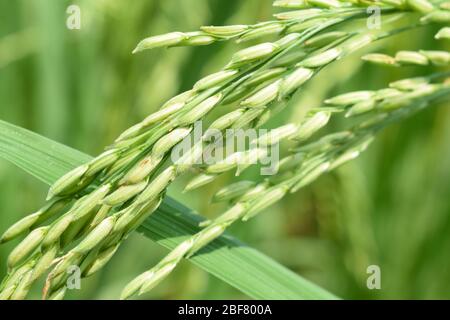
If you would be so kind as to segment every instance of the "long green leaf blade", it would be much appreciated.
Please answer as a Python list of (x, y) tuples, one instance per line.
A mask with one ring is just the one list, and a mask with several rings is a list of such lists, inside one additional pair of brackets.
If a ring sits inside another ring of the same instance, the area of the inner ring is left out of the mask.
[[(299, 276), (263, 254), (228, 235), (224, 235), (210, 244), (196, 255), (190, 259), (193, 263), (251, 297), (257, 299), (336, 299), (334, 295)], [(44, 182), (50, 184), (63, 174), (72, 168), (90, 159), (88, 155), (25, 129), (0, 120), (0, 157), (4, 158)], [(166, 197), (158, 211), (145, 221), (138, 231), (165, 247), (171, 249), (191, 235), (199, 231), (198, 224), (203, 218), (191, 210), (170, 197)]]

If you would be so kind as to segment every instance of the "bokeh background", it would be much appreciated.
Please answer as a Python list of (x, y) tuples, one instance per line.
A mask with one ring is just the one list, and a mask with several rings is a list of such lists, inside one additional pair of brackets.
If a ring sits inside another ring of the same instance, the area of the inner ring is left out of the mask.
[[(90, 154), (97, 154), (123, 130), (158, 108), (168, 98), (191, 87), (196, 80), (219, 69), (240, 45), (219, 43), (206, 47), (157, 50), (136, 55), (130, 53), (139, 40), (147, 36), (177, 30), (190, 31), (209, 24), (253, 23), (269, 19), (273, 11), (270, 0), (84, 0), (0, 0), (0, 118), (29, 129)], [(363, 156), (272, 207), (255, 220), (232, 227), (233, 234), (291, 269), (343, 298), (354, 299), (450, 298), (450, 106), (448, 102), (429, 109), (385, 130)], [(383, 88), (389, 81), (430, 72), (427, 68), (386, 69), (361, 63), (358, 52), (324, 71), (292, 100), (289, 108), (272, 122), (277, 123), (297, 118), (305, 106), (318, 105), (326, 97), (351, 90)], [(70, 291), (69, 298), (98, 299), (117, 298), (122, 287), (136, 275), (156, 263), (167, 252), (144, 237), (133, 235), (104, 270), (83, 283), (81, 291)], [(47, 187), (7, 162), (0, 160), (0, 233), (16, 220), (38, 208), (42, 203)], [(247, 297), (186, 261), (172, 276), (144, 298), (161, 299), (239, 299)], [(169, 192), (172, 196), (206, 216), (215, 216), (222, 207), (210, 204), (209, 200), (214, 191), (232, 179), (231, 174), (196, 192), (181, 194), (182, 184), (175, 185)], [(432, 40), (437, 28), (425, 28), (376, 45), (370, 49), (391, 53), (401, 49), (443, 48), (443, 44)], [(369, 290), (366, 286), (368, 265), (379, 265), (382, 273), (381, 290)], [(76, 3), (81, 9), (81, 30), (66, 29), (67, 7)], [(0, 246), (0, 278), (4, 275), (7, 254), (14, 244)], [(326, 130), (334, 130), (345, 127), (345, 121), (338, 119)], [(34, 289), (32, 298), (39, 298), (39, 289)]]

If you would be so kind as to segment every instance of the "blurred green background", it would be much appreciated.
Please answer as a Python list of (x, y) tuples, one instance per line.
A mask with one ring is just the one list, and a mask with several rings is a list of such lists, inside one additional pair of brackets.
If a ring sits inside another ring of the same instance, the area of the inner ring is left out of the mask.
[[(219, 43), (206, 47), (157, 50), (133, 56), (131, 52), (138, 41), (147, 36), (177, 30), (190, 31), (209, 24), (253, 23), (269, 19), (273, 11), (270, 0), (95, 0), (14, 0), (0, 0), (0, 118), (29, 129), (90, 154), (97, 154), (122, 131), (156, 109), (171, 96), (188, 89), (201, 77), (219, 69), (239, 46), (232, 43)], [(450, 111), (445, 103), (437, 108), (431, 108), (385, 130), (371, 148), (359, 159), (320, 179), (309, 187), (291, 196), (250, 222), (232, 227), (232, 233), (291, 269), (343, 298), (360, 299), (450, 298)], [(361, 64), (357, 53), (326, 69), (295, 97), (290, 106), (274, 123), (296, 118), (306, 105), (319, 105), (322, 98), (350, 90), (382, 88), (391, 80), (430, 72), (424, 68), (387, 69)], [(167, 251), (138, 235), (133, 235), (103, 271), (83, 283), (82, 290), (72, 290), (68, 298), (99, 299), (117, 298), (123, 286), (136, 275), (156, 263)], [(0, 233), (12, 223), (41, 206), (47, 187), (4, 161), (0, 161)], [(185, 261), (169, 278), (144, 298), (161, 299), (239, 299), (248, 297)], [(218, 214), (223, 207), (209, 204), (210, 195), (222, 185), (232, 180), (230, 175), (197, 192), (181, 194), (182, 184), (175, 185), (170, 191), (172, 196), (206, 216)], [(442, 48), (433, 38), (436, 28), (426, 28), (371, 47), (389, 54), (401, 49), (419, 49)], [(81, 9), (81, 30), (66, 29), (67, 7), (76, 3)], [(368, 265), (378, 265), (381, 269), (381, 290), (369, 290), (366, 285)], [(6, 255), (14, 244), (0, 246), (0, 277), (4, 276)], [(341, 119), (337, 119), (328, 130), (346, 127)], [(31, 297), (39, 298), (37, 287)]]

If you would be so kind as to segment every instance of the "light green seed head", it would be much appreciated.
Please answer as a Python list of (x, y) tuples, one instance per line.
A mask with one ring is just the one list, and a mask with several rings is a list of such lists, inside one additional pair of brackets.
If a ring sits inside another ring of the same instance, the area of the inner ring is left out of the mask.
[(241, 152), (237, 152), (227, 156), (224, 160), (220, 160), (213, 164), (208, 166), (205, 170), (208, 174), (216, 174), (228, 171), (235, 168), (242, 161), (243, 153)]
[(260, 116), (266, 109), (267, 108), (260, 107), (258, 108), (253, 108), (246, 110), (242, 116), (235, 121), (231, 127), (233, 129), (238, 129), (243, 128), (249, 124), (254, 120)]
[(401, 8), (404, 9), (406, 4), (406, 1), (404, 0), (382, 0), (381, 2), (386, 5), (392, 6), (397, 8)]
[(237, 36), (249, 29), (249, 26), (245, 25), (232, 25), (228, 26), (204, 26), (200, 28), (201, 30), (214, 36), (221, 37), (225, 37), (225, 38)]
[(335, 133), (329, 134), (322, 138), (320, 139), (325, 142), (336, 145), (345, 143), (347, 142), (354, 137), (354, 133), (350, 131), (341, 131)]
[(11, 269), (15, 267), (29, 256), (39, 247), (47, 233), (50, 227), (41, 227), (34, 230), (14, 248), (8, 257), (7, 262), (8, 268)]
[(40, 215), (39, 212), (32, 214), (27, 216), (15, 223), (4, 232), (0, 239), (0, 244), (5, 243), (15, 238), (28, 231), (39, 218)]
[(127, 284), (123, 290), (120, 297), (121, 300), (125, 300), (129, 298), (135, 294), (138, 293), (143, 284), (145, 279), (149, 277), (151, 275), (151, 271), (148, 271), (140, 275)]
[(217, 38), (210, 35), (204, 32), (191, 32), (189, 33), (185, 33), (186, 37), (187, 38), (180, 43), (176, 45), (178, 46), (199, 46), (208, 45), (217, 41)]
[(376, 38), (377, 37), (373, 34), (368, 34), (364, 33), (355, 36), (347, 40), (341, 45), (340, 46), (344, 52), (348, 54), (356, 51), (371, 44)]
[(142, 121), (142, 126), (147, 127), (158, 122), (163, 120), (167, 118), (171, 115), (177, 112), (182, 109), (185, 105), (185, 103), (183, 102), (175, 102), (165, 106), (164, 108), (150, 115)]
[(360, 153), (364, 152), (370, 145), (375, 139), (375, 136), (372, 134), (367, 134), (357, 145), (351, 148), (351, 150), (356, 151)]
[(33, 270), (32, 278), (32, 282), (36, 280), (41, 276), (50, 268), (54, 261), (58, 253), (59, 249), (59, 245), (54, 245), (54, 246), (46, 250), (37, 262)]
[(438, 50), (432, 51), (426, 51), (422, 50), (421, 49), (420, 54), (424, 55), (433, 64), (439, 66), (446, 66), (450, 65), (450, 53), (446, 51), (436, 51)]
[(318, 112), (308, 119), (303, 123), (302, 123), (298, 129), (297, 134), (292, 135), (290, 138), (297, 141), (302, 141), (307, 139), (327, 124), (331, 116), (330, 112), (322, 111)]
[[(408, 107), (413, 101), (409, 98), (405, 96), (406, 97), (398, 97), (382, 101), (377, 107), (377, 109), (385, 111), (392, 111), (397, 109), (404, 108)], [(370, 119), (366, 120), (372, 125), (378, 123), (377, 119), (375, 117), (373, 123), (370, 122)], [(367, 123), (364, 124), (367, 126)]]
[(62, 287), (53, 292), (49, 295), (48, 300), (54, 301), (63, 300), (65, 296), (67, 289), (67, 287), (65, 286)]
[(355, 104), (346, 112), (345, 116), (348, 117), (354, 116), (366, 113), (370, 111), (375, 110), (374, 109), (376, 105), (376, 101), (372, 99), (369, 99), (365, 101), (361, 101)]
[(395, 55), (395, 59), (397, 63), (403, 64), (424, 65), (428, 65), (429, 61), (426, 56), (423, 55), (419, 53), (412, 51), (400, 51)]
[(159, 284), (162, 281), (169, 275), (176, 266), (176, 263), (169, 263), (157, 269), (156, 269), (144, 279), (143, 283), (139, 292), (139, 294), (142, 294), (149, 291)]
[[(182, 154), (180, 158), (176, 159), (176, 160), (173, 165), (176, 167), (177, 174), (181, 174), (192, 168), (192, 166), (199, 163), (202, 157), (203, 153), (203, 146), (201, 141), (199, 142), (194, 144), (194, 146), (189, 149), (189, 150)], [(208, 131), (204, 133), (207, 135)]]
[(291, 73), (284, 78), (281, 84), (280, 89), (280, 96), (283, 97), (288, 96), (296, 90), (307, 81), (311, 78), (314, 73), (313, 70), (306, 68), (301, 67), (297, 68)]
[(124, 177), (121, 181), (121, 185), (133, 184), (137, 184), (145, 180), (150, 174), (161, 162), (163, 160), (163, 156), (158, 156), (156, 157), (152, 154), (150, 154), (137, 163)]
[(137, 137), (140, 133), (141, 134), (144, 129), (144, 127), (142, 123), (139, 123), (127, 129), (119, 135), (119, 136), (115, 141), (115, 143), (117, 143), (125, 141), (129, 139)]
[(160, 109), (161, 110), (168, 108), (174, 104), (181, 103), (185, 104), (186, 103), (192, 99), (196, 94), (197, 93), (193, 90), (187, 90), (175, 96), (170, 99), (165, 103), (163, 105)]
[(98, 211), (95, 214), (88, 226), (86, 226), (86, 230), (87, 232), (92, 230), (102, 221), (107, 217), (112, 208), (113, 207), (111, 207), (107, 205), (102, 205)]
[(4, 288), (4, 289), (0, 291), (0, 301), (7, 300), (9, 300), (16, 289), (17, 285), (11, 285)]
[[(427, 78), (423, 77), (417, 77), (413, 78), (409, 78), (389, 83), (389, 87), (395, 89), (405, 91), (415, 90), (421, 87), (426, 86), (428, 85), (429, 81)], [(392, 97), (400, 96), (398, 93), (397, 95), (393, 95)], [(386, 97), (384, 98), (388, 98), (390, 97)]]
[(249, 87), (244, 84), (245, 85), (239, 86), (230, 92), (225, 95), (223, 100), (222, 103), (224, 105), (228, 105), (238, 101), (247, 96), (251, 93), (254, 88), (255, 87)]
[(152, 155), (158, 158), (164, 155), (173, 147), (187, 136), (188, 136), (192, 129), (192, 126), (187, 128), (177, 128), (173, 130), (158, 140), (155, 144), (152, 149)]
[[(29, 261), (23, 264), (19, 267), (10, 272), (9, 274), (4, 280), (1, 285), (2, 289), (0, 291), (0, 296), (2, 296), (4, 292), (5, 294), (5, 298), (0, 299), (0, 301), (8, 299), (19, 283), (23, 276), (34, 268), (36, 262), (35, 259), (30, 259)], [(12, 291), (7, 288), (11, 288), (12, 286), (13, 290)], [(8, 291), (9, 295), (6, 294), (6, 291)]]
[(257, 137), (258, 145), (261, 146), (267, 146), (272, 145), (278, 143), (282, 140), (291, 136), (297, 132), (299, 128), (298, 125), (293, 124), (291, 123), (292, 124), (287, 124), (277, 128), (271, 130), (267, 133), (262, 135), (258, 138)]
[(25, 274), (23, 275), (15, 289), (10, 298), (12, 300), (24, 300), (26, 297), (31, 287), (32, 283), (32, 275), (33, 271), (31, 270)]
[(350, 161), (355, 159), (364, 151), (365, 151), (374, 139), (375, 138), (371, 135), (367, 135), (357, 145), (351, 148), (350, 148), (340, 155), (333, 160), (331, 161), (330, 166), (327, 171), (335, 170), (334, 169)]
[(257, 60), (262, 59), (272, 54), (278, 50), (278, 46), (272, 43), (263, 43), (241, 50), (234, 54), (228, 67), (231, 68)]
[(96, 174), (102, 170), (110, 166), (119, 159), (120, 155), (120, 151), (116, 149), (112, 149), (104, 152), (100, 155), (92, 160), (88, 163), (89, 167), (85, 174), (87, 176), (92, 176)]
[(190, 257), (195, 254), (199, 250), (206, 246), (208, 244), (212, 241), (218, 238), (225, 230), (225, 225), (221, 224), (217, 225), (212, 225), (204, 229), (198, 233), (197, 234), (194, 239), (193, 244), (190, 249), (186, 256)]
[(323, 11), (322, 9), (314, 8), (308, 8), (310, 9), (296, 10), (283, 12), (274, 14), (274, 18), (275, 17), (280, 20), (292, 20), (294, 19), (300, 21), (304, 21), (308, 19), (312, 18), (322, 13)]
[[(380, 123), (385, 120), (388, 116), (388, 114), (386, 113), (380, 113), (382, 114), (378, 114), (364, 121), (358, 125), (358, 128), (363, 129), (369, 129), (375, 125), (379, 124)], [(377, 108), (380, 108), (378, 105)]]
[(208, 98), (199, 104), (191, 110), (185, 114), (179, 117), (176, 121), (180, 126), (193, 124), (195, 121), (199, 120), (215, 107), (222, 99), (222, 94), (220, 93)]
[(273, 204), (277, 202), (287, 194), (288, 188), (284, 185), (280, 186), (273, 187), (269, 189), (254, 199), (250, 200), (249, 208), (242, 220), (247, 221), (261, 211), (265, 209)]
[(309, 68), (316, 68), (324, 66), (335, 60), (340, 57), (342, 53), (342, 49), (338, 48), (333, 48), (313, 55), (307, 58), (298, 64), (301, 66)]
[(300, 39), (301, 35), (300, 33), (289, 33), (289, 34), (283, 37), (275, 42), (273, 43), (279, 47), (279, 49), (284, 49), (288, 47), (293, 44)]
[(39, 214), (39, 219), (36, 221), (34, 226), (47, 220), (61, 213), (61, 211), (65, 206), (73, 200), (69, 197), (67, 198), (61, 198), (53, 200), (49, 202), (39, 210), (35, 213)]
[(69, 226), (74, 219), (75, 215), (71, 212), (69, 212), (63, 216), (53, 223), (50, 227), (42, 243), (43, 248), (47, 248), (51, 247), (57, 243), (59, 243), (60, 238), (62, 234), (66, 231)]
[(289, 67), (296, 64), (300, 61), (304, 59), (308, 54), (306, 51), (300, 49), (292, 52), (289, 52), (281, 57), (275, 61), (274, 62), (274, 66), (279, 67)]
[(325, 8), (330, 9), (334, 8), (338, 8), (342, 6), (342, 3), (336, 0), (307, 0), (308, 4), (313, 6)]
[(203, 221), (200, 225), (200, 227), (210, 227), (213, 225), (221, 225), (226, 228), (227, 227), (236, 221), (240, 220), (245, 213), (247, 212), (248, 208), (248, 204), (243, 202), (235, 202), (233, 206), (228, 209), (222, 214), (214, 220), (209, 220)]
[(386, 88), (384, 89), (379, 90), (375, 93), (374, 98), (376, 100), (381, 100), (394, 97), (402, 94), (402, 91), (398, 90), (394, 88)]
[(282, 111), (286, 108), (288, 104), (287, 105), (286, 101), (281, 101), (281, 102), (271, 106), (270, 108), (266, 108), (262, 114), (256, 119), (254, 126), (255, 128), (259, 128), (260, 127), (269, 121), (276, 115)]
[(83, 177), (89, 168), (89, 164), (84, 164), (72, 170), (58, 179), (50, 188), (48, 193), (47, 200), (48, 200), (56, 196), (62, 195), (66, 193), (71, 191), (78, 183), (80, 183)]
[(167, 263), (169, 263), (175, 261), (179, 261), (181, 257), (183, 257), (191, 250), (193, 245), (194, 245), (194, 240), (193, 238), (189, 238), (178, 245), (168, 254), (163, 258), (160, 263), (161, 265)]
[(332, 32), (327, 32), (313, 37), (305, 41), (304, 45), (308, 47), (322, 47), (344, 37), (348, 36), (348, 33), (343, 31), (330, 31)]
[(233, 199), (240, 196), (247, 191), (255, 186), (256, 183), (253, 181), (240, 181), (227, 186), (226, 186), (217, 191), (213, 197), (213, 201), (215, 202), (226, 201)]
[(436, 10), (429, 13), (425, 16), (421, 18), (421, 22), (426, 23), (434, 22), (435, 23), (450, 23), (450, 11), (442, 10)]
[(118, 217), (113, 229), (113, 233), (117, 234), (122, 233), (129, 225), (139, 214), (145, 206), (145, 204), (144, 203), (140, 204), (133, 203), (127, 207), (123, 209), (117, 213)]
[(247, 88), (255, 87), (260, 84), (277, 77), (284, 73), (284, 72), (288, 69), (280, 67), (276, 67), (278, 68), (271, 68), (263, 70), (259, 72), (257, 72), (248, 79), (244, 84)]
[(297, 152), (301, 153), (318, 151), (316, 152), (323, 152), (324, 150), (328, 150), (331, 146), (341, 144), (346, 142), (353, 137), (353, 133), (349, 131), (343, 131), (330, 134), (323, 137), (316, 141), (309, 143), (305, 145), (301, 145), (300, 147), (292, 149), (293, 152)]
[(360, 154), (360, 152), (358, 151), (351, 150), (347, 151), (335, 159), (331, 161), (329, 169), (330, 171), (333, 170), (346, 163), (357, 158)]
[(283, 23), (275, 22), (276, 23), (265, 24), (248, 31), (241, 35), (237, 41), (238, 43), (257, 39), (262, 37), (271, 35), (278, 34), (284, 30), (285, 26)]
[(440, 29), (436, 35), (435, 34), (435, 39), (441, 40), (442, 39), (449, 40), (450, 38), (450, 27), (445, 27), (441, 29)]
[(132, 54), (140, 52), (144, 50), (162, 47), (176, 46), (186, 39), (186, 35), (181, 32), (173, 32), (165, 34), (154, 36), (145, 39), (141, 41), (133, 51)]
[(385, 54), (374, 53), (372, 54), (363, 55), (362, 60), (381, 65), (393, 66), (397, 66), (398, 64), (396, 61), (396, 59), (390, 56)]
[(46, 280), (51, 283), (50, 289), (52, 287), (54, 288), (58, 283), (60, 279), (64, 280), (67, 273), (68, 268), (73, 265), (78, 265), (84, 257), (84, 255), (78, 252), (71, 250), (66, 254), (58, 260), (57, 264), (49, 274)]
[(80, 236), (82, 235), (82, 230), (86, 227), (89, 222), (96, 214), (99, 206), (97, 206), (87, 214), (81, 218), (76, 220), (73, 220), (61, 236), (59, 240), (59, 245), (63, 248), (70, 244)]
[(321, 175), (326, 172), (327, 172), (330, 166), (330, 162), (326, 162), (319, 165), (302, 176), (300, 180), (291, 188), (291, 193), (293, 193), (297, 191), (301, 188), (309, 184), (315, 180)]
[(326, 104), (337, 105), (350, 105), (354, 104), (371, 99), (373, 97), (374, 93), (373, 91), (356, 91), (354, 92), (353, 92), (342, 94), (326, 100), (325, 101)]
[[(224, 130), (228, 128), (243, 115), (245, 109), (241, 108), (233, 111), (222, 116), (214, 121), (209, 127), (209, 129)], [(206, 133), (205, 136), (207, 136)]]
[(213, 174), (201, 174), (196, 176), (188, 182), (185, 188), (184, 187), (184, 192), (190, 191), (196, 189), (209, 183), (216, 179), (217, 175)]
[(432, 3), (431, 3), (427, 0), (406, 0), (406, 5), (416, 11), (423, 13), (428, 13), (434, 10), (434, 7)]
[(307, 2), (304, 0), (276, 0), (273, 2), (273, 6), (276, 7), (291, 9), (302, 8), (307, 6)]
[(268, 186), (267, 182), (262, 182), (257, 185), (243, 194), (238, 200), (240, 202), (246, 202), (252, 199), (257, 197), (261, 194), (267, 190)]
[(428, 96), (436, 92), (440, 87), (440, 85), (436, 84), (427, 84), (429, 85), (424, 85), (419, 87), (412, 91), (405, 94), (404, 96), (407, 98), (412, 99), (424, 97)]
[(83, 272), (82, 276), (84, 277), (88, 277), (92, 275), (104, 267), (111, 259), (114, 255), (118, 249), (120, 245), (120, 242), (119, 244), (111, 246), (108, 248), (100, 252), (97, 257)]
[(167, 168), (152, 180), (151, 180), (147, 186), (137, 198), (134, 203), (138, 204), (145, 203), (153, 200), (157, 198), (161, 192), (163, 192), (168, 186), (176, 177), (176, 168), (172, 166)]
[(289, 171), (299, 166), (304, 160), (304, 155), (301, 153), (296, 153), (291, 155), (290, 155), (280, 160), (278, 164), (277, 171), (281, 173)]
[(95, 207), (102, 203), (103, 200), (108, 193), (111, 189), (111, 184), (107, 184), (98, 188), (94, 191), (81, 199), (80, 200), (79, 205), (75, 206), (71, 211), (74, 216), (74, 221), (82, 218), (86, 215), (90, 213)]
[(268, 148), (256, 148), (254, 147), (242, 152), (239, 160), (237, 164), (237, 169), (235, 175), (238, 176), (245, 170), (252, 165), (256, 163), (257, 163), (258, 160), (263, 158), (267, 156), (268, 152)]
[(294, 33), (292, 32), (300, 33), (304, 32), (309, 29), (317, 26), (318, 25), (323, 24), (330, 20), (326, 19), (328, 18), (322, 18), (319, 17), (315, 18), (306, 19), (302, 22), (294, 24), (287, 28), (286, 32), (289, 33)]
[(277, 98), (280, 88), (281, 80), (279, 80), (263, 88), (241, 102), (241, 106), (247, 107), (256, 108), (264, 106), (268, 104)]
[(109, 175), (116, 173), (120, 170), (127, 166), (128, 164), (139, 156), (141, 152), (142, 151), (138, 149), (134, 149), (132, 150), (131, 150), (125, 154), (111, 166), (107, 172), (108, 176)]
[(82, 254), (86, 254), (90, 251), (101, 242), (109, 235), (112, 230), (117, 219), (117, 216), (111, 216), (104, 220), (96, 227), (72, 250)]
[(141, 225), (144, 221), (146, 219), (157, 210), (162, 201), (163, 197), (161, 194), (160, 196), (153, 200), (149, 203), (144, 204), (144, 206), (140, 209), (138, 213), (124, 229), (123, 232), (125, 236), (129, 234), (132, 230), (133, 231)]
[(130, 185), (123, 185), (121, 186), (116, 190), (105, 198), (102, 203), (109, 206), (113, 206), (112, 207), (125, 202), (141, 192), (147, 185), (148, 181), (144, 180), (139, 183)]
[(198, 81), (194, 84), (194, 90), (200, 91), (211, 88), (215, 86), (220, 85), (224, 83), (230, 79), (239, 72), (237, 71), (239, 70), (223, 70), (205, 77)]

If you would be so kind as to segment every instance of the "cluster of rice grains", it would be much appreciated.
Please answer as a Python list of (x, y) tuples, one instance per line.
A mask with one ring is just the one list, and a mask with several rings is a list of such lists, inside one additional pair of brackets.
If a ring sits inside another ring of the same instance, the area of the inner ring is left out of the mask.
[[(236, 152), (224, 160), (205, 166), (194, 165), (209, 143), (208, 132), (176, 161), (169, 161), (171, 150), (190, 134), (196, 121), (204, 119), (214, 107), (225, 106), (226, 113), (213, 121), (208, 128), (218, 130), (260, 127), (286, 106), (291, 96), (323, 68), (345, 56), (380, 39), (429, 23), (449, 24), (450, 20), (449, 3), (423, 0), (342, 1), (332, 0), (276, 0), (274, 6), (293, 10), (276, 14), (276, 20), (251, 25), (209, 26), (195, 32), (176, 32), (144, 39), (133, 52), (160, 47), (207, 45), (214, 42), (232, 40), (243, 42), (269, 36), (277, 38), (275, 42), (264, 42), (236, 52), (223, 69), (198, 81), (192, 89), (173, 98), (146, 119), (123, 132), (106, 151), (89, 162), (64, 175), (50, 188), (45, 206), (11, 226), (0, 238), (1, 243), (25, 236), (10, 254), (7, 262), (8, 272), (0, 287), (0, 299), (24, 299), (34, 282), (42, 276), (47, 275), (43, 295), (46, 299), (62, 299), (67, 289), (68, 266), (79, 266), (83, 277), (88, 277), (103, 267), (111, 258), (128, 235), (158, 208), (169, 185), (179, 176), (194, 168), (198, 172), (185, 188), (191, 190), (213, 181), (221, 173), (238, 169), (239, 162), (247, 157), (262, 157), (264, 152), (258, 149)], [(302, 121), (283, 125), (257, 138), (259, 145), (267, 146), (288, 139), (293, 145), (279, 162), (276, 174), (260, 181), (238, 181), (219, 190), (214, 197), (214, 201), (229, 201), (230, 208), (213, 220), (204, 222), (201, 231), (179, 245), (154, 267), (131, 281), (123, 291), (122, 299), (149, 291), (169, 274), (183, 258), (188, 258), (220, 235), (233, 223), (240, 220), (246, 221), (290, 192), (295, 192), (321, 175), (358, 156), (369, 144), (381, 128), (449, 95), (450, 89), (448, 74), (438, 73), (425, 77), (406, 79), (391, 83), (388, 88), (375, 91), (361, 91), (348, 93), (326, 100), (324, 106), (310, 109)], [(366, 8), (375, 3), (385, 15), (410, 14), (417, 19), (417, 25), (378, 31), (358, 28), (352, 32), (338, 30), (346, 22), (367, 18)], [(389, 66), (416, 65), (449, 65), (449, 53), (444, 51), (400, 51), (393, 57), (382, 54), (369, 54), (362, 58), (368, 61)], [(361, 117), (361, 121), (347, 130), (313, 139), (315, 133), (327, 124), (331, 117), (343, 113), (348, 117)], [(436, 39), (449, 39), (449, 28), (444, 26), (436, 35)]]

